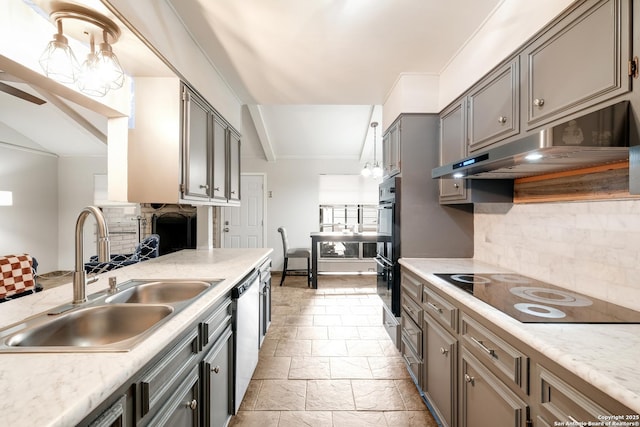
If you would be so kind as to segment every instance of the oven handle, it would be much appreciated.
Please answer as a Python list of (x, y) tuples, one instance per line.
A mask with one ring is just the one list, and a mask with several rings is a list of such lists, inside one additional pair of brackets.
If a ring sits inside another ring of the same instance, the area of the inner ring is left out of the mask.
[(374, 259), (375, 262), (385, 269), (391, 269), (393, 266), (394, 265), (383, 258), (379, 256), (376, 256)]

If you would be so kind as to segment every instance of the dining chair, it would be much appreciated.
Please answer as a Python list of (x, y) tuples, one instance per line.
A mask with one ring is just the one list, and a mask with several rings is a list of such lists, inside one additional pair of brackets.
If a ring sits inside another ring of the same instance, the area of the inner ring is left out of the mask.
[(284, 259), (284, 266), (280, 283), (281, 287), (288, 272), (298, 272), (302, 270), (288, 270), (288, 264), (289, 258), (306, 258), (307, 268), (306, 272), (308, 285), (309, 287), (311, 284), (311, 270), (310, 266), (311, 258), (311, 250), (308, 248), (290, 248), (288, 241), (287, 232), (284, 227), (279, 227), (278, 231), (281, 235), (282, 239)]

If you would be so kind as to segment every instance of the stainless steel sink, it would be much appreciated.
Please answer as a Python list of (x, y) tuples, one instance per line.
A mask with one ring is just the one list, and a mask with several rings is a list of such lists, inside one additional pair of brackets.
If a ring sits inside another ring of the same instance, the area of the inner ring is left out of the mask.
[(171, 314), (175, 310), (169, 305), (135, 305), (115, 304), (84, 308), (62, 315), (40, 325), (31, 327), (12, 336), (6, 341), (6, 345), (13, 347), (86, 347), (105, 346), (131, 339), (143, 333)]
[(209, 290), (214, 288), (222, 280), (203, 280), (171, 279), (169, 280), (132, 280), (119, 284), (116, 294), (103, 291), (89, 296), (88, 302), (78, 305), (69, 304), (58, 307), (0, 330), (0, 353), (85, 352), (107, 352), (128, 351), (145, 339), (155, 330)]
[(108, 303), (130, 303), (153, 304), (161, 304), (174, 303), (192, 299), (211, 287), (211, 284), (203, 281), (171, 280), (169, 281), (161, 281), (145, 282), (127, 289), (119, 292), (105, 300)]

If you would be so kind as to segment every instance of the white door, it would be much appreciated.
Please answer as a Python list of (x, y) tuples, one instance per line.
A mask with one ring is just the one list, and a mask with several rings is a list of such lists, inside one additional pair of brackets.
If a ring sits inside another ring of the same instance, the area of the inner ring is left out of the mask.
[(264, 248), (264, 175), (255, 175), (241, 174), (241, 207), (222, 207), (222, 237), (221, 242), (223, 248)]

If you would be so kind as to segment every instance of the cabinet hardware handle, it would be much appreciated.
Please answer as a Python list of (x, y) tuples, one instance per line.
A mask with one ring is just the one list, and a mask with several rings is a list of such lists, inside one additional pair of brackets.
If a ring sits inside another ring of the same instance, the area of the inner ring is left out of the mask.
[(495, 350), (489, 348), (485, 346), (483, 342), (473, 337), (469, 338), (476, 344), (484, 351), (494, 358), (495, 355)]
[(229, 193), (234, 194), (235, 194), (235, 190), (233, 190)]
[(197, 408), (197, 400), (195, 399), (191, 400), (193, 401), (187, 402), (186, 406), (191, 409), (194, 410), (198, 409)]
[(454, 183), (454, 188), (457, 189), (459, 188), (459, 184), (458, 183)]
[(216, 366), (212, 368), (211, 367), (211, 371), (217, 374), (220, 372), (220, 366)]
[(543, 106), (545, 102), (544, 99), (540, 98), (535, 98), (533, 102), (534, 106), (541, 107)]
[(443, 347), (441, 347), (440, 350), (441, 354), (446, 356), (448, 352), (448, 350)]
[(406, 365), (413, 366), (415, 364), (419, 364), (420, 362), (421, 361), (416, 360), (413, 362), (410, 361), (406, 354), (403, 354), (402, 356), (405, 361), (408, 364)]
[(202, 189), (208, 189), (209, 187), (209, 185), (205, 185), (207, 184), (203, 185), (198, 186)]
[(465, 382), (470, 383), (472, 385), (474, 385), (475, 378), (469, 375), (470, 374), (465, 374), (464, 376)]
[(441, 308), (434, 304), (430, 302), (428, 302), (428, 304), (431, 308), (439, 313), (443, 313), (443, 310)]
[(218, 187), (214, 187), (214, 191), (218, 192), (219, 190), (220, 192), (220, 188)]
[(501, 124), (505, 124), (507, 121), (507, 117), (503, 116), (500, 116), (498, 119), (498, 123)]

